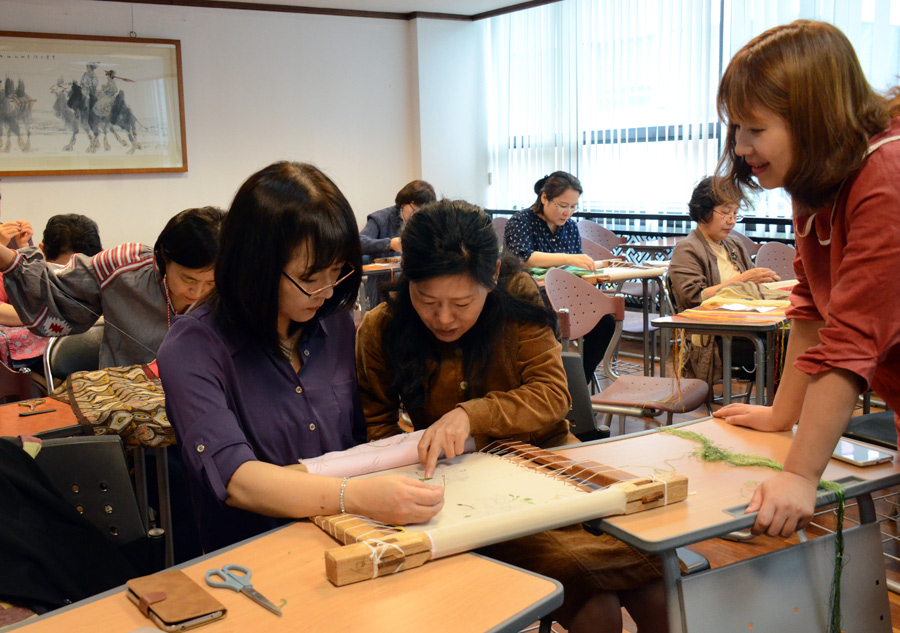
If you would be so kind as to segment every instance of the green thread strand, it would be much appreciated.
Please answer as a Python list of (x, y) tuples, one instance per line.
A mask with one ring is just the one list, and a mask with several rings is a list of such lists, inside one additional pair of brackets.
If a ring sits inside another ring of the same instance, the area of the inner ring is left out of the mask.
[[(831, 585), (829, 601), (829, 624), (828, 633), (841, 633), (841, 578), (845, 560), (843, 532), (845, 505), (844, 488), (836, 482), (821, 479), (818, 483), (819, 488), (835, 494), (837, 507), (835, 537), (834, 543), (835, 551), (834, 572)], [(710, 439), (699, 433), (678, 428), (667, 427), (662, 429), (662, 432), (699, 444), (700, 448), (694, 451), (694, 455), (706, 462), (724, 462), (733, 466), (742, 467), (754, 466), (768, 468), (779, 472), (783, 472), (783, 465), (770, 458), (755, 455), (734, 453), (713, 443)]]

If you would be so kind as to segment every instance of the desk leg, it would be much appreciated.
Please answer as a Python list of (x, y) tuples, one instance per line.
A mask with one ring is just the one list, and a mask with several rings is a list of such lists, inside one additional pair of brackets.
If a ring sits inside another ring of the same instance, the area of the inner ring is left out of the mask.
[(644, 376), (648, 376), (652, 375), (651, 368), (653, 364), (653, 360), (650, 356), (650, 346), (649, 341), (650, 337), (649, 328), (649, 311), (648, 278), (642, 278), (643, 316), (643, 331), (644, 365)]
[(776, 330), (767, 332), (766, 338), (766, 374), (767, 391), (765, 395), (764, 404), (771, 405), (774, 400), (776, 366), (775, 365), (776, 347), (777, 341)]
[(160, 526), (164, 529), (165, 533), (164, 541), (165, 545), (165, 564), (166, 568), (174, 566), (174, 536), (171, 512), (170, 494), (167, 447), (155, 447), (154, 452), (156, 458), (157, 478), (157, 488)]
[[(666, 335), (668, 331), (663, 328), (658, 328), (657, 332), (657, 336), (659, 344), (660, 372), (661, 377), (665, 376), (664, 369), (667, 359), (670, 342)], [(658, 285), (658, 312), (661, 317), (666, 316), (668, 312), (664, 294), (663, 281), (662, 276), (655, 279)]]
[(723, 343), (723, 401), (723, 405), (731, 404), (732, 390), (732, 337), (729, 335), (722, 335)]
[(358, 292), (358, 301), (360, 309), (361, 318), (365, 316), (367, 308), (367, 298), (366, 293), (368, 276), (364, 275), (361, 278), (361, 280)]
[(659, 554), (662, 563), (663, 579), (665, 590), (669, 633), (684, 633), (686, 629), (683, 611), (681, 585), (681, 573), (678, 556), (673, 548)]
[(761, 339), (757, 336), (748, 337), (753, 344), (755, 349), (756, 361), (756, 403), (763, 405), (771, 404), (771, 397), (773, 389), (771, 381), (773, 374), (769, 364), (771, 345), (767, 335), (767, 342), (765, 346)]

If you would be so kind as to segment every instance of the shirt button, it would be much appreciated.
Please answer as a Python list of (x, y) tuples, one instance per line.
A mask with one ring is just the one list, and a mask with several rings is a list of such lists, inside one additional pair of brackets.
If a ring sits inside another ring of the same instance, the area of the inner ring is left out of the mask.
[(460, 389), (463, 390), (467, 389), (468, 385), (469, 384), (465, 381), (461, 381), (459, 387), (460, 385)]
[(314, 431), (316, 428), (315, 424), (314, 423), (310, 423), (309, 425), (309, 429), (310, 431)]
[(309, 356), (309, 350), (304, 350), (303, 352), (304, 356)]
[(201, 444), (197, 446), (196, 451), (199, 453), (201, 453), (205, 451), (205, 445)]
[(296, 393), (301, 394), (302, 394), (303, 390), (302, 387), (298, 386), (296, 388)]
[(461, 348), (457, 348), (455, 351), (455, 355), (460, 358), (463, 354), (463, 350)]

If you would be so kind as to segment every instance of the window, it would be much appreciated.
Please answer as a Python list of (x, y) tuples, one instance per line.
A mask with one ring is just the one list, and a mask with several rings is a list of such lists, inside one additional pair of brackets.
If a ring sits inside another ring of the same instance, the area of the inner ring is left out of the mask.
[[(492, 179), (488, 204), (491, 208), (522, 208), (534, 202), (533, 183), (544, 174), (561, 169), (579, 176), (584, 187), (581, 205), (585, 210), (645, 213), (684, 213), (694, 182), (714, 171), (724, 133), (715, 109), (716, 85), (729, 59), (750, 38), (775, 25), (801, 18), (824, 20), (834, 23), (849, 36), (872, 85), (881, 91), (897, 84), (900, 73), (900, 0), (867, 0), (847, 3), (812, 0), (567, 0), (490, 19), (489, 125)], [(780, 192), (761, 194), (752, 214), (773, 217), (790, 217), (790, 204)]]

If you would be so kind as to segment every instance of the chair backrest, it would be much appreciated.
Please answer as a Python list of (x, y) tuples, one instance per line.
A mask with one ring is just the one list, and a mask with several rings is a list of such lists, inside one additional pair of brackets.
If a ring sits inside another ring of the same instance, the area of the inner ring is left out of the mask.
[(738, 230), (733, 230), (728, 234), (739, 240), (743, 245), (751, 257), (756, 255), (761, 245)]
[(762, 244), (757, 252), (755, 262), (757, 267), (772, 269), (783, 280), (796, 278), (793, 266), (793, 261), (796, 255), (795, 249), (789, 245), (779, 242), (767, 242)]
[(583, 362), (581, 356), (574, 352), (562, 352), (562, 359), (567, 378), (568, 387), (572, 402), (572, 407), (565, 418), (572, 423), (571, 431), (574, 435), (583, 441), (598, 439), (609, 436), (609, 429), (599, 430), (594, 423), (594, 415), (587, 383), (584, 378)]
[(577, 225), (580, 236), (584, 239), (588, 239), (602, 246), (610, 251), (614, 251), (618, 246), (626, 241), (626, 238), (622, 238), (599, 224), (590, 220), (585, 219), (578, 221)]
[(590, 332), (605, 314), (614, 314), (616, 321), (621, 322), (624, 318), (624, 297), (610, 297), (588, 282), (562, 269), (550, 268), (545, 278), (545, 288), (552, 307), (557, 312), (562, 309), (567, 309), (569, 313), (570, 330), (564, 337), (570, 339), (578, 339)]
[(615, 259), (620, 259), (609, 250), (603, 246), (589, 239), (582, 237), (582, 252), (596, 261)]
[(99, 436), (81, 436), (44, 440), (35, 461), (66, 500), (82, 515), (116, 543), (122, 546), (147, 537), (139, 511), (120, 436), (115, 435)]
[(3, 363), (0, 363), (0, 403), (4, 403), (15, 402), (32, 398), (34, 385), (30, 369), (26, 368), (17, 371), (9, 367)]
[(499, 244), (502, 247), (504, 243), (505, 232), (505, 228), (508, 218), (499, 216), (492, 217), (492, 224), (498, 239)]
[(97, 323), (85, 332), (51, 339), (44, 353), (44, 373), (50, 390), (53, 391), (49, 385), (51, 377), (57, 381), (65, 379), (68, 375), (77, 371), (91, 371), (99, 369), (99, 359), (104, 327), (102, 323)]

